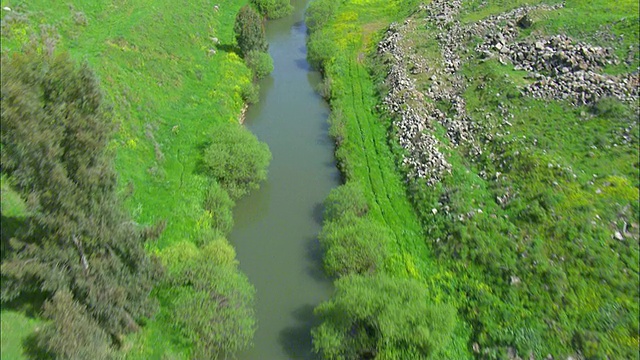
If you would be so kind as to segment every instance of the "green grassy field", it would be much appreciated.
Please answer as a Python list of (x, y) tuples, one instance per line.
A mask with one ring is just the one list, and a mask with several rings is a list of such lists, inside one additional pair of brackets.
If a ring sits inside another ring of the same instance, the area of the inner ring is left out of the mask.
[[(162, 255), (163, 249), (183, 241), (194, 241), (200, 231), (211, 227), (211, 215), (203, 209), (204, 194), (211, 180), (201, 171), (201, 156), (215, 125), (225, 122), (237, 122), (244, 105), (240, 89), (252, 80), (250, 71), (234, 50), (233, 24), (237, 10), (248, 2), (243, 0), (219, 1), (88, 1), (78, 0), (66, 2), (38, 1), (1, 1), (2, 7), (9, 7), (11, 11), (2, 10), (2, 52), (9, 53), (19, 51), (31, 36), (48, 33), (50, 39), (57, 39), (55, 48), (68, 51), (78, 60), (86, 60), (98, 75), (118, 131), (108, 147), (115, 155), (121, 193), (134, 220), (141, 225), (150, 225), (167, 220), (166, 230), (157, 241), (146, 245), (150, 253)], [(187, 355), (188, 348), (170, 325), (170, 310), (162, 306), (159, 314), (147, 323), (141, 332), (132, 335), (124, 348), (130, 358), (150, 359), (163, 357), (180, 358)], [(5, 318), (3, 312), (3, 355), (5, 346), (18, 355), (20, 335), (28, 332), (16, 332), (5, 342), (5, 327), (26, 329), (24, 324), (35, 324), (34, 320), (21, 320), (19, 314)], [(3, 213), (13, 205), (3, 203)], [(217, 46), (211, 38), (220, 40)]]
[[(369, 59), (383, 30), (393, 21), (402, 22), (415, 3), (346, 1), (333, 11), (332, 18), (312, 34), (310, 60), (323, 64), (332, 108), (332, 131), (338, 142), (336, 154), (347, 181), (360, 182), (370, 203), (370, 216), (390, 229), (396, 241), (388, 250), (391, 259), (383, 271), (394, 276), (419, 278), (431, 292), (431, 301), (453, 304), (464, 322), (456, 331), (455, 345), (440, 355), (452, 359), (470, 357), (476, 345), (490, 358), (505, 358), (509, 345), (522, 354), (566, 356), (577, 350), (588, 356), (631, 357), (638, 344), (637, 321), (632, 314), (638, 311), (638, 242), (638, 143), (637, 104), (626, 104), (606, 99), (592, 106), (575, 107), (566, 102), (537, 100), (519, 96), (518, 87), (529, 83), (526, 74), (494, 61), (479, 61), (473, 56), (460, 72), (469, 82), (463, 94), (470, 116), (483, 132), (479, 137), (495, 138), (481, 146), (485, 155), (474, 159), (467, 147), (451, 147), (444, 128), (435, 124), (435, 136), (445, 145), (442, 149), (452, 166), (452, 173), (432, 188), (418, 181), (407, 186), (392, 160), (402, 154), (392, 138), (388, 146), (390, 123), (388, 116), (372, 111), (386, 93), (378, 93), (387, 70)], [(521, 38), (565, 33), (580, 41), (611, 48), (623, 60), (638, 43), (638, 4), (633, 2), (567, 2), (565, 8), (554, 12), (533, 12), (534, 26), (522, 32)], [(559, 3), (554, 1), (481, 2), (465, 1), (459, 20), (466, 24), (524, 5)], [(434, 30), (419, 27), (411, 36), (414, 48), (436, 68), (441, 57)], [(611, 65), (602, 70), (608, 74), (630, 73), (639, 66), (637, 50), (630, 64)], [(496, 130), (500, 112), (505, 106), (513, 117), (509, 128)], [(519, 198), (505, 208), (500, 206), (496, 198), (514, 190)], [(627, 232), (625, 243), (612, 239), (614, 231)], [(479, 213), (463, 223), (456, 218), (459, 214)], [(418, 76), (418, 88), (427, 87), (430, 79)], [(450, 211), (433, 214), (431, 210), (448, 204)], [(512, 286), (513, 276), (524, 284)], [(448, 109), (444, 102), (438, 108)], [(410, 207), (405, 198), (412, 198)]]
[[(446, 294), (452, 289), (453, 273), (437, 265), (437, 260), (425, 242), (425, 236), (418, 217), (406, 195), (406, 187), (402, 174), (396, 170), (394, 154), (388, 143), (388, 129), (391, 123), (374, 110), (379, 101), (374, 80), (369, 71), (368, 56), (381, 38), (381, 33), (391, 21), (401, 20), (414, 4), (397, 1), (350, 1), (342, 4), (332, 19), (321, 30), (322, 36), (331, 40), (335, 46), (333, 54), (324, 64), (325, 75), (329, 79), (333, 135), (340, 138), (336, 154), (342, 171), (347, 181), (359, 183), (368, 201), (370, 218), (390, 230), (393, 240), (385, 251), (389, 255), (383, 272), (396, 277), (417, 279), (427, 286), (432, 301), (437, 303), (450, 298)], [(468, 335), (466, 325), (461, 323), (456, 329), (457, 335), (444, 352), (448, 358), (464, 359), (470, 357), (464, 340)]]

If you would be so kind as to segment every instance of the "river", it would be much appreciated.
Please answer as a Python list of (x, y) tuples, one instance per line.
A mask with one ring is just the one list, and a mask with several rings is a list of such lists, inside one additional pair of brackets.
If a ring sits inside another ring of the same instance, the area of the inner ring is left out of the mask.
[(234, 211), (235, 226), (229, 237), (236, 249), (241, 269), (256, 288), (256, 308), (258, 325), (252, 349), (239, 354), (239, 358), (245, 360), (312, 359), (310, 329), (314, 325), (313, 308), (330, 297), (332, 285), (322, 272), (321, 253), (317, 239), (322, 220), (322, 202), (331, 189), (339, 185), (340, 178), (333, 159), (333, 144), (328, 135), (328, 105), (313, 89), (321, 79), (317, 72), (311, 70), (306, 60), (306, 29), (303, 19), (307, 0), (293, 0), (294, 14), (283, 19), (269, 21), (266, 26), (270, 53), (274, 60), (274, 70), (271, 76), (260, 82), (261, 92), (260, 102), (248, 109), (245, 125), (261, 140), (268, 144), (273, 156), (267, 181), (256, 191), (239, 201)]

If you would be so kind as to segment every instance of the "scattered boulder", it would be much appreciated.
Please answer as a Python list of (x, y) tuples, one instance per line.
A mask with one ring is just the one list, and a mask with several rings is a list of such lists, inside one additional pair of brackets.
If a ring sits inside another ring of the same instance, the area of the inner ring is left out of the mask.
[(517, 23), (518, 26), (523, 29), (527, 29), (531, 27), (533, 24), (533, 22), (531, 18), (528, 13), (527, 13), (518, 20)]

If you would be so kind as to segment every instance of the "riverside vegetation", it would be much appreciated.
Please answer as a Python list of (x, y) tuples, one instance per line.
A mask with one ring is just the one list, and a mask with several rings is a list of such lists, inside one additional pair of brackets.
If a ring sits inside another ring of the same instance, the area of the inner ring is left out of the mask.
[[(257, 88), (252, 80), (268, 75), (273, 66), (264, 39), (264, 16), (275, 17), (286, 15), (290, 8), (280, 1), (233, 1), (217, 4), (199, 0), (185, 5), (170, 1), (123, 3), (78, 0), (70, 2), (32, 1), (2, 1), (2, 358), (137, 359), (160, 358), (225, 358), (250, 345), (254, 330), (253, 288), (237, 267), (234, 248), (224, 238), (233, 226), (232, 210), (235, 201), (264, 181), (271, 154), (266, 145), (238, 124), (245, 103), (257, 101)], [(247, 24), (239, 14), (250, 13), (253, 23)]]
[(457, 1), (344, 1), (314, 0), (307, 11), (309, 61), (324, 73), (325, 80), (319, 91), (331, 101), (331, 132), (336, 144), (336, 157), (346, 182), (326, 198), (325, 225), (319, 238), (325, 250), (325, 269), (336, 278), (336, 295), (315, 310), (322, 322), (313, 332), (315, 350), (325, 358), (436, 359), (492, 358), (638, 359), (638, 178), (638, 2), (520, 1), (509, 2)]
[[(437, 359), (493, 358), (632, 359), (638, 357), (638, 126), (637, 122), (638, 4), (631, 1), (434, 1), (422, 5), (416, 0), (313, 0), (308, 11), (308, 58), (326, 77), (319, 91), (332, 102), (331, 131), (345, 184), (331, 192), (325, 203), (325, 224), (320, 236), (327, 273), (336, 278), (334, 296), (315, 310), (321, 322), (313, 331), (314, 347), (324, 358)], [(270, 157), (267, 147), (236, 123), (246, 103), (258, 100), (254, 79), (267, 75), (273, 65), (265, 49), (263, 19), (287, 15), (291, 7), (284, 1), (232, 1), (216, 4), (207, 1), (67, 2), (2, 0), (2, 358), (225, 358), (250, 344), (255, 325), (252, 302), (254, 290), (237, 267), (234, 249), (224, 238), (233, 226), (233, 203), (264, 180)]]

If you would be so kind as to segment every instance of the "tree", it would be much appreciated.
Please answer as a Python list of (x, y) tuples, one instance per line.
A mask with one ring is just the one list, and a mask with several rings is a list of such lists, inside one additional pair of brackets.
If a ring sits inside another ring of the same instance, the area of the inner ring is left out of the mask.
[(293, 8), (289, 0), (252, 0), (251, 2), (258, 10), (261, 14), (269, 19), (276, 19), (281, 18), (288, 15), (292, 12)]
[(238, 199), (250, 191), (259, 187), (259, 183), (265, 180), (267, 175), (267, 168), (271, 159), (271, 154), (266, 144), (260, 141), (250, 132), (237, 123), (219, 124), (215, 129), (211, 144), (204, 151), (204, 164), (207, 172), (217, 180), (233, 199)]
[[(146, 254), (143, 245), (151, 232), (137, 226), (126, 216), (116, 195), (117, 178), (106, 152), (106, 146), (113, 129), (102, 102), (102, 95), (96, 78), (86, 64), (78, 65), (66, 54), (48, 55), (44, 52), (28, 51), (2, 58), (1, 118), (2, 170), (28, 205), (29, 216), (22, 227), (16, 231), (2, 263), (2, 301), (8, 301), (36, 292), (50, 298), (61, 291), (70, 294), (71, 299), (61, 295), (49, 306), (48, 316), (53, 319), (73, 319), (74, 324), (95, 324), (111, 339), (119, 339), (125, 333), (136, 330), (143, 319), (152, 315), (156, 305), (148, 296), (160, 274), (158, 264)], [(60, 344), (49, 347), (53, 351), (61, 348), (65, 354), (74, 344)], [(60, 341), (72, 341), (74, 336), (51, 337)], [(54, 314), (64, 308), (77, 314)], [(54, 305), (61, 302), (76, 304), (68, 307)], [(83, 326), (70, 331), (83, 332)], [(95, 340), (106, 337), (92, 335)]]
[(268, 45), (266, 39), (264, 24), (262, 16), (255, 11), (251, 6), (246, 5), (240, 9), (235, 21), (234, 29), (236, 40), (241, 51), (244, 56), (248, 55), (252, 51), (266, 52), (268, 49)]
[(332, 189), (330, 193), (324, 202), (325, 209), (324, 212), (324, 217), (325, 221), (334, 221), (350, 215), (361, 217), (367, 214), (368, 210), (368, 204), (364, 194), (359, 184), (353, 181), (348, 181), (348, 182), (336, 188)]
[(353, 215), (347, 215), (338, 220), (326, 223), (319, 236), (319, 240), (325, 252), (324, 261), (325, 269), (330, 276), (342, 276), (354, 273), (360, 274), (373, 273), (381, 269), (387, 256), (386, 246), (389, 242), (389, 233), (386, 228), (366, 218), (360, 218)]
[(36, 345), (43, 352), (66, 359), (94, 359), (99, 360), (115, 358), (113, 353), (109, 346), (108, 336), (88, 314), (86, 308), (73, 299), (73, 295), (66, 290), (58, 290), (51, 300), (46, 301), (43, 307), (43, 316), (51, 321), (35, 334)]
[(322, 28), (326, 23), (332, 19), (337, 9), (341, 2), (330, 0), (315, 0), (310, 3), (306, 11), (305, 17), (305, 21), (308, 27), (309, 33), (313, 33)]
[(456, 322), (455, 310), (450, 306), (432, 304), (424, 286), (418, 280), (391, 278), (385, 275), (371, 276), (352, 275), (340, 279), (335, 283), (336, 289), (334, 297), (316, 308), (315, 313), (323, 322), (312, 331), (315, 352), (321, 353), (325, 359), (424, 359), (436, 355), (450, 340)]
[(249, 68), (253, 71), (255, 77), (259, 79), (263, 78), (270, 74), (274, 70), (273, 61), (271, 57), (268, 53), (254, 50), (249, 52), (245, 57), (245, 62)]
[(255, 291), (244, 275), (238, 271), (234, 248), (224, 238), (218, 238), (199, 248), (192, 243), (186, 242), (176, 244), (164, 250), (162, 256), (167, 269), (166, 282), (159, 288), (160, 295), (172, 310), (173, 325), (193, 347), (192, 357), (198, 359), (208, 359), (225, 358), (248, 346), (255, 331), (255, 321), (253, 307)]

